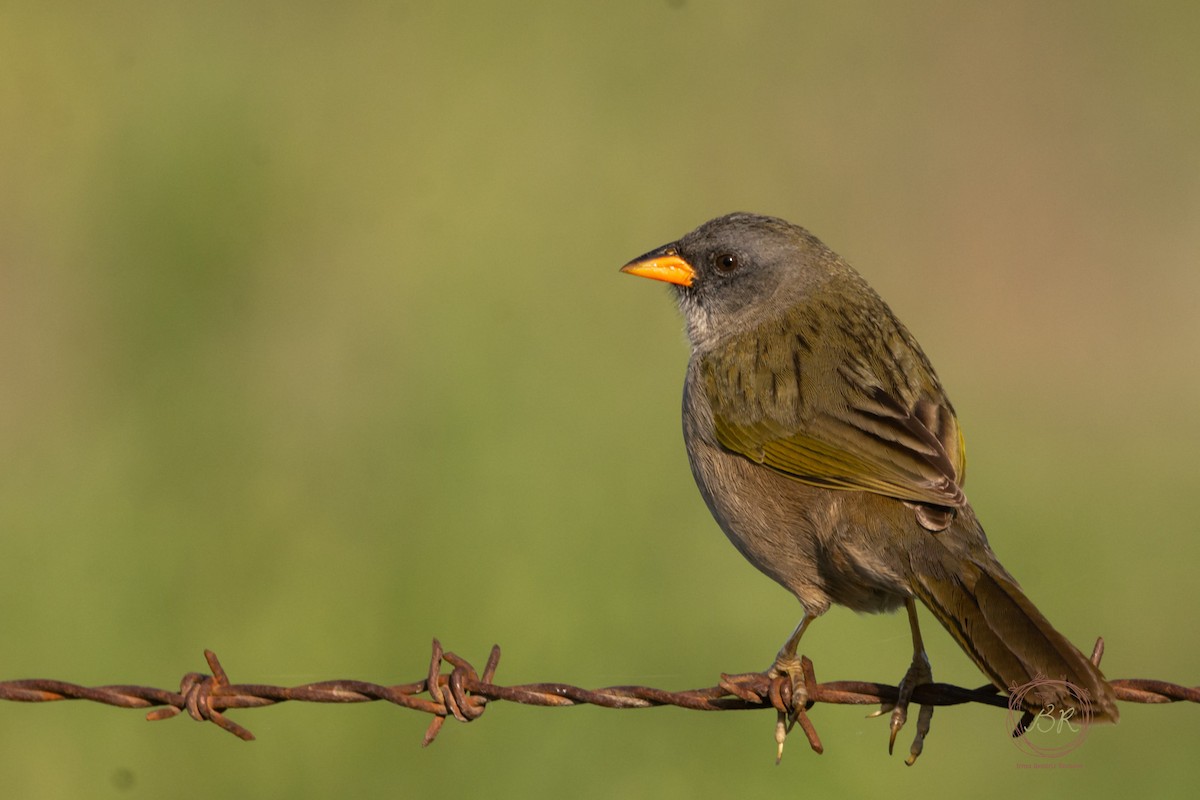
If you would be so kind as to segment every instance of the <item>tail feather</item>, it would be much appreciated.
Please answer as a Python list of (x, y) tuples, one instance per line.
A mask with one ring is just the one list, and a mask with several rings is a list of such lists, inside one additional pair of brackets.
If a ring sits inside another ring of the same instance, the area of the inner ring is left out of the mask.
[(1053, 702), (1055, 709), (1079, 708), (1080, 703), (1066, 683), (1087, 695), (1092, 722), (1117, 721), (1119, 715), (1111, 686), (1092, 662), (1049, 623), (989, 551), (984, 558), (957, 565), (957, 571), (917, 570), (913, 590), (996, 687), (1008, 692), (1046, 678), (1024, 696), (1026, 709), (1036, 712)]

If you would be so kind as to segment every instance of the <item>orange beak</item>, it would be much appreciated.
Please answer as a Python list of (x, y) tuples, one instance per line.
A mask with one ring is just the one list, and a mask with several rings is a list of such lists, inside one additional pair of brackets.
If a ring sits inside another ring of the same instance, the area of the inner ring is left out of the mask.
[(633, 275), (662, 281), (686, 287), (691, 285), (695, 277), (695, 271), (689, 263), (678, 255), (671, 247), (649, 253), (623, 266), (620, 271)]

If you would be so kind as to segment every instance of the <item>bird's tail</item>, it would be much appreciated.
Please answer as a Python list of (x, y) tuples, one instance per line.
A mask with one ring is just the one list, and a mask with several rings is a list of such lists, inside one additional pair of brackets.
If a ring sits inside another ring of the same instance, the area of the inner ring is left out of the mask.
[(1077, 713), (1089, 713), (1092, 722), (1116, 722), (1119, 716), (1113, 690), (1097, 666), (1051, 625), (987, 548), (965, 564), (956, 557), (954, 569), (917, 569), (912, 589), (993, 684), (1011, 696), (1021, 694), (1021, 706), (1027, 711), (1075, 709)]

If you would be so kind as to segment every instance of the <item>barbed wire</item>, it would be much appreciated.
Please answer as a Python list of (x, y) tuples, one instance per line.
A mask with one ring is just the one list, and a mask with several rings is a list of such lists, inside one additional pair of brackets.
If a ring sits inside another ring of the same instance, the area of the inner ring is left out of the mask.
[[(225, 710), (255, 708), (284, 702), (355, 703), (381, 701), (427, 713), (433, 717), (422, 741), (423, 747), (432, 743), (449, 716), (465, 723), (480, 718), (490, 700), (559, 708), (586, 704), (615, 709), (667, 706), (706, 711), (775, 709), (788, 730), (799, 724), (814, 752), (823, 753), (823, 745), (806, 712), (816, 703), (844, 705), (890, 705), (898, 700), (897, 686), (865, 681), (817, 682), (811, 659), (801, 658), (807, 702), (803, 708), (793, 708), (791, 679), (766, 673), (722, 674), (719, 684), (713, 687), (673, 692), (644, 686), (614, 686), (591, 690), (563, 683), (540, 683), (506, 686), (493, 683), (501, 651), (494, 645), (481, 674), (463, 657), (445, 651), (434, 638), (428, 674), (422, 680), (390, 687), (358, 680), (330, 680), (293, 687), (232, 683), (214, 652), (204, 651), (211, 674), (186, 673), (177, 691), (132, 685), (83, 686), (59, 680), (35, 679), (0, 681), (0, 701), (29, 702), (84, 700), (122, 708), (154, 708), (145, 717), (152, 721), (167, 719), (186, 711), (193, 720), (210, 722), (248, 742), (256, 737), (246, 728), (224, 715)], [(1185, 701), (1200, 704), (1200, 687), (1186, 687), (1160, 680), (1122, 679), (1110, 681), (1118, 701), (1155, 704)], [(990, 684), (973, 690), (943, 683), (919, 684), (912, 693), (911, 702), (923, 706), (950, 706), (973, 702), (1008, 709), (1008, 698)], [(1103, 652), (1103, 640), (1098, 640), (1091, 659), (1098, 664)], [(1022, 723), (1026, 727), (1032, 718), (1027, 711)]]

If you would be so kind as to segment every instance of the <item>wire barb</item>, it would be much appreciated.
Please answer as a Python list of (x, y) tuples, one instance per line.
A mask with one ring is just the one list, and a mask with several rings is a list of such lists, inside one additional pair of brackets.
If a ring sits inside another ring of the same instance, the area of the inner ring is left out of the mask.
[[(616, 709), (667, 706), (706, 711), (746, 710), (773, 708), (787, 720), (784, 735), (798, 724), (816, 754), (825, 749), (807, 713), (815, 704), (874, 705), (897, 702), (898, 687), (879, 683), (856, 681), (817, 682), (811, 660), (801, 658), (807, 702), (794, 709), (790, 678), (762, 673), (722, 674), (718, 686), (675, 692), (642, 686), (614, 686), (591, 690), (558, 682), (505, 686), (493, 683), (501, 654), (498, 644), (492, 648), (482, 674), (458, 654), (444, 650), (434, 638), (427, 677), (414, 683), (386, 686), (355, 680), (333, 680), (293, 687), (232, 683), (215, 653), (204, 651), (210, 674), (186, 673), (177, 692), (144, 686), (118, 685), (87, 687), (51, 679), (0, 681), (0, 700), (27, 702), (85, 700), (122, 708), (152, 708), (145, 717), (152, 721), (167, 719), (186, 711), (193, 720), (212, 723), (247, 742), (256, 738), (249, 730), (224, 716), (226, 710), (266, 706), (284, 702), (349, 703), (383, 701), (433, 715), (421, 744), (426, 747), (434, 741), (448, 716), (465, 723), (480, 718), (490, 701), (504, 701), (528, 705), (561, 707), (587, 704)], [(1200, 703), (1200, 687), (1187, 687), (1151, 679), (1111, 680), (1116, 698), (1123, 702), (1155, 704), (1178, 702)], [(971, 690), (939, 682), (915, 686), (910, 702), (930, 707), (976, 703), (1007, 709), (1009, 700), (991, 685)], [(1098, 641), (1092, 657), (1097, 661), (1103, 652), (1103, 641)]]

